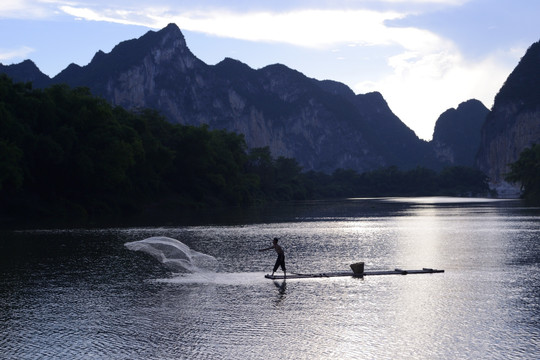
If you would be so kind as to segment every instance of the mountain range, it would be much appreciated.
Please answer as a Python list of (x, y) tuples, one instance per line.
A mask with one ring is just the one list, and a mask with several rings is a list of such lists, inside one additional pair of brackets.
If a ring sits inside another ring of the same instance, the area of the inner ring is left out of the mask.
[[(173, 23), (158, 32), (150, 31), (141, 37), (120, 43), (109, 53), (98, 51), (87, 66), (72, 64), (51, 79), (42, 73), (32, 61), (6, 66), (0, 64), (0, 70), (17, 81), (32, 82), (34, 87), (44, 87), (63, 82), (73, 87), (84, 86), (113, 104), (130, 109), (149, 108), (156, 109), (170, 122), (191, 125), (207, 124), (212, 129), (223, 129), (244, 134), (248, 147), (269, 147), (273, 155), (294, 158), (304, 169), (331, 172), (338, 168), (352, 169), (361, 172), (394, 165), (405, 170), (419, 166), (437, 169), (447, 165), (479, 166), (496, 181), (500, 181), (494, 160), (484, 154), (490, 153), (491, 139), (502, 135), (491, 129), (502, 127), (489, 125), (506, 121), (493, 113), (509, 101), (507, 94), (515, 91), (502, 89), (491, 112), (478, 100), (470, 100), (444, 112), (437, 121), (431, 143), (422, 140), (393, 113), (380, 93), (356, 94), (344, 84), (328, 80), (322, 81), (310, 78), (295, 70), (279, 64), (269, 65), (260, 69), (253, 69), (237, 60), (227, 58), (215, 65), (207, 65), (191, 52), (180, 29)], [(515, 154), (532, 141), (528, 138), (520, 144), (514, 137)], [(538, 112), (522, 120), (538, 124)], [(513, 80), (504, 85), (516, 87)], [(524, 75), (514, 76), (527, 78), (526, 70)]]

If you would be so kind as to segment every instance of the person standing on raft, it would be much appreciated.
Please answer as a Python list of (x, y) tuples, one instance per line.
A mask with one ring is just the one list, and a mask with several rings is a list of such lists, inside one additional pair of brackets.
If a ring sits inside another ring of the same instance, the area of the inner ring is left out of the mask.
[(273, 245), (267, 248), (261, 249), (259, 250), (260, 252), (269, 250), (274, 249), (278, 255), (276, 262), (273, 269), (272, 276), (273, 276), (275, 272), (280, 266), (284, 273), (284, 278), (286, 278), (285, 256), (284, 252), (282, 248), (278, 243), (278, 238), (274, 238), (273, 241)]

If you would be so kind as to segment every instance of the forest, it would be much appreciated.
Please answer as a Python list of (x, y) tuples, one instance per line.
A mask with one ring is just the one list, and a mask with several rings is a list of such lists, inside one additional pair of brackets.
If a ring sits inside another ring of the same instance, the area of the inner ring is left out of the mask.
[(489, 192), (486, 176), (478, 170), (465, 167), (449, 167), (439, 172), (421, 167), (405, 171), (393, 166), (359, 174), (353, 170), (340, 169), (331, 174), (304, 170), (294, 159), (273, 156), (267, 147), (248, 149), (243, 135), (220, 130), (168, 123), (159, 113), (150, 109), (127, 110), (111, 105), (103, 99), (93, 96), (87, 88), (71, 88), (66, 85), (55, 85), (45, 89), (33, 89), (32, 83), (15, 83), (5, 75), (0, 75), (0, 218), (2, 222), (48, 218), (83, 221), (91, 219), (127, 217), (145, 211), (164, 209), (187, 210), (214, 207), (262, 205), (269, 202), (352, 197), (442, 195), (468, 196), (485, 195)]

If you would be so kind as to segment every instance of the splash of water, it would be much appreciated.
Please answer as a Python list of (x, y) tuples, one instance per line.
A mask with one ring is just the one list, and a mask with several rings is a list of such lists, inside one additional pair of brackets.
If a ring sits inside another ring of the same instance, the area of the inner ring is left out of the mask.
[(143, 240), (125, 243), (124, 246), (128, 249), (134, 251), (141, 251), (152, 256), (173, 271), (188, 271), (192, 273), (215, 273), (218, 269), (218, 262), (216, 258), (210, 255), (198, 252), (193, 250), (183, 243), (175, 239), (166, 237), (151, 237)]

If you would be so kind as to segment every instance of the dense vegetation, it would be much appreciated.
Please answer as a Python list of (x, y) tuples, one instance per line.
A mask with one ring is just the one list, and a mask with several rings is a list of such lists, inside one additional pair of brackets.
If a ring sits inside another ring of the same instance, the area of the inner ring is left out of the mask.
[(530, 148), (526, 148), (520, 155), (519, 159), (510, 165), (511, 171), (506, 175), (505, 179), (512, 183), (520, 183), (522, 188), (523, 193), (522, 196), (528, 202), (532, 204), (540, 204), (540, 144), (535, 144)]
[(170, 124), (152, 109), (130, 112), (91, 95), (88, 89), (56, 85), (43, 90), (33, 89), (30, 83), (14, 83), (3, 74), (0, 79), (0, 217), (13, 219), (46, 217), (82, 219), (122, 216), (155, 209), (190, 209), (215, 206), (249, 205), (278, 200), (293, 200), (335, 197), (398, 195), (470, 195), (487, 193), (488, 189), (485, 176), (477, 170), (461, 167), (448, 168), (439, 173), (425, 168), (403, 171), (390, 167), (363, 174), (348, 170), (339, 170), (331, 174), (304, 172), (295, 160), (282, 157), (275, 159), (267, 147), (248, 150), (242, 135), (208, 128)]

